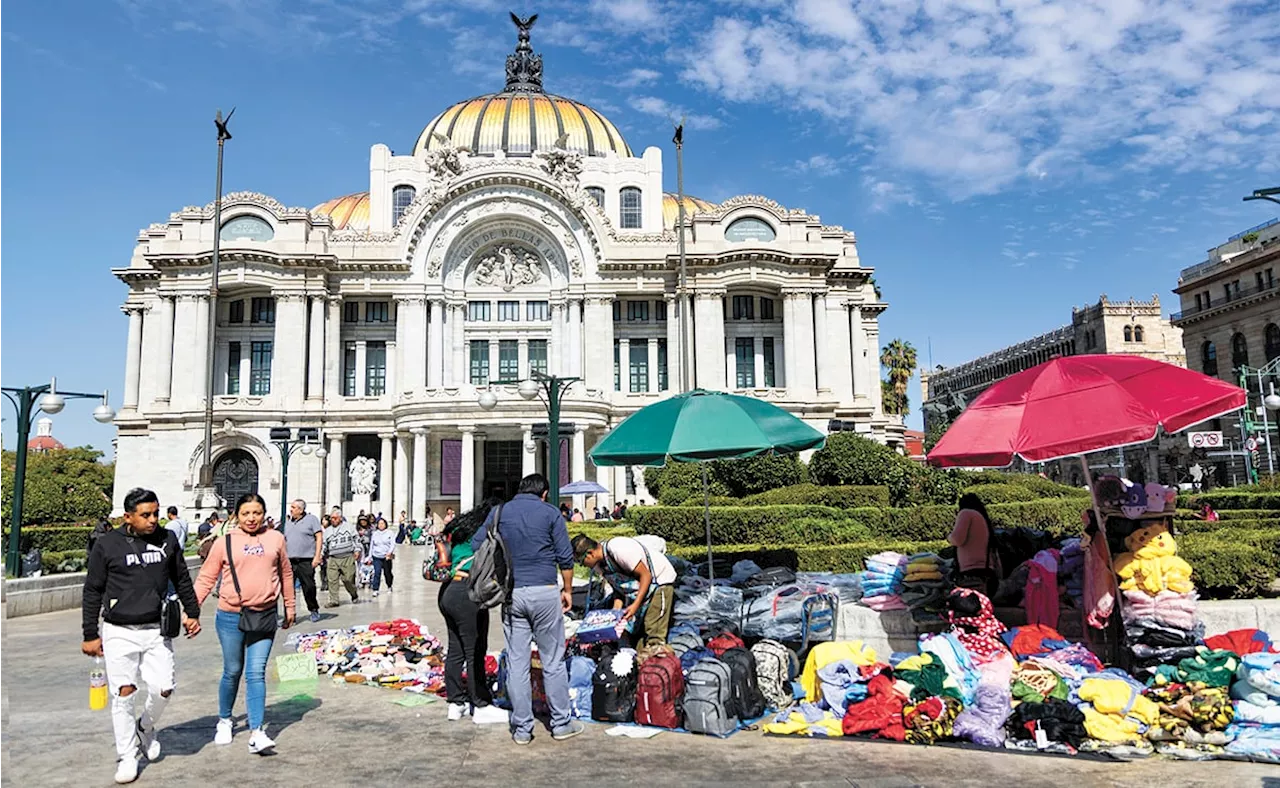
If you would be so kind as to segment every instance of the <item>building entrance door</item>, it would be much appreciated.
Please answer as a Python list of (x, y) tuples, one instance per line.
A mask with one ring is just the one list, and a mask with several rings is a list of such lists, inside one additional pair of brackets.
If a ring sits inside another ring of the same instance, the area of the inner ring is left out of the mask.
[(521, 478), (522, 462), (521, 454), (522, 448), (522, 441), (502, 441), (486, 440), (484, 447), (484, 477), (482, 491), (484, 497), (493, 496), (505, 501), (514, 496)]
[(258, 486), (258, 465), (250, 453), (242, 449), (232, 449), (219, 457), (214, 463), (213, 478), (215, 490), (229, 508), (234, 506), (237, 500), (246, 493), (257, 492)]

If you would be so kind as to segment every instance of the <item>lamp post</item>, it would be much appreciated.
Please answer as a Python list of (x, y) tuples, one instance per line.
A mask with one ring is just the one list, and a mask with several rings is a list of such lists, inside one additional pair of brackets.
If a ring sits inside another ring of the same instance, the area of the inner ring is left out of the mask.
[(288, 473), (291, 457), (296, 451), (308, 456), (314, 450), (317, 457), (324, 460), (328, 453), (324, 447), (318, 428), (298, 428), (297, 437), (293, 438), (293, 430), (288, 427), (273, 427), (270, 431), (270, 439), (280, 452), (282, 464), (281, 479), (281, 509), (280, 528), (286, 522), (288, 502)]
[(22, 576), (20, 539), (25, 487), (25, 475), (30, 428), (36, 415), (41, 411), (53, 415), (62, 411), (67, 399), (101, 399), (101, 404), (93, 411), (93, 418), (100, 423), (110, 423), (115, 418), (115, 411), (108, 405), (108, 393), (95, 394), (76, 392), (58, 392), (55, 378), (47, 385), (20, 388), (2, 387), (3, 395), (14, 405), (17, 412), (17, 440), (12, 510), (8, 550), (6, 561), (9, 574), (14, 577)]
[(1271, 188), (1257, 189), (1250, 195), (1242, 198), (1242, 201), (1248, 201), (1263, 200), (1275, 203), (1280, 204), (1280, 199), (1277, 199), (1277, 195), (1280, 195), (1280, 187), (1273, 187)]
[[(550, 481), (549, 503), (559, 509), (559, 442), (560, 436), (559, 423), (562, 400), (570, 386), (582, 379), (575, 377), (550, 376), (533, 370), (530, 378), (522, 381), (492, 381), (489, 386), (518, 384), (518, 394), (527, 401), (539, 397), (548, 411), (548, 438), (549, 444), (548, 461)], [(478, 394), (478, 404), (484, 411), (492, 411), (497, 405), (497, 397), (490, 388)]]
[(223, 158), (225, 141), (233, 138), (227, 127), (235, 109), (234, 107), (224, 119), (220, 110), (216, 112), (215, 123), (217, 134), (217, 156), (214, 213), (214, 223), (209, 304), (209, 319), (206, 369), (201, 371), (205, 376), (206, 392), (204, 422), (204, 439), (202, 463), (199, 475), (199, 486), (207, 491), (213, 489), (212, 447), (213, 404), (215, 388), (217, 307), (217, 296), (220, 262), (220, 247)]
[[(1267, 467), (1269, 474), (1275, 475), (1275, 468), (1270, 437), (1271, 426), (1268, 412), (1274, 413), (1280, 409), (1280, 394), (1276, 394), (1274, 383), (1265, 380), (1266, 377), (1280, 374), (1280, 356), (1257, 369), (1245, 366), (1240, 367), (1241, 387), (1249, 391), (1248, 378), (1256, 374), (1259, 395), (1262, 407), (1258, 409), (1262, 418), (1262, 428), (1267, 454)], [(1252, 434), (1255, 429), (1247, 406), (1243, 421), (1248, 432)]]

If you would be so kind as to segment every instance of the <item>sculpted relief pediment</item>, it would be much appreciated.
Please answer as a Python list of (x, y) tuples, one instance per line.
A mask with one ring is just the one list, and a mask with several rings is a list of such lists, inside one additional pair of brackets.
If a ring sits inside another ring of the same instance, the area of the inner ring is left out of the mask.
[(521, 245), (515, 244), (503, 244), (489, 249), (479, 255), (468, 278), (468, 284), (483, 287), (499, 287), (506, 291), (510, 291), (518, 287), (536, 284), (544, 279), (542, 262), (537, 253)]

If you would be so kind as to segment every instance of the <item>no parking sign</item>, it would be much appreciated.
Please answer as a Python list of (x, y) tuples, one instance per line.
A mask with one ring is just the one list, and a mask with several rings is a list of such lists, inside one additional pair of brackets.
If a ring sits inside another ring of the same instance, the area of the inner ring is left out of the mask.
[(1189, 445), (1193, 448), (1212, 449), (1221, 448), (1223, 445), (1223, 433), (1220, 431), (1200, 431), (1188, 433), (1188, 439)]

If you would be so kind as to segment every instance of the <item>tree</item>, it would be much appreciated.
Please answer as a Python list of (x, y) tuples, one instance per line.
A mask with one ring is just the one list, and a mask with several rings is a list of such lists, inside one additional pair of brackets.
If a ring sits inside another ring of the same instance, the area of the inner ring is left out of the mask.
[[(23, 512), (23, 525), (36, 525), (54, 523), (85, 522), (102, 518), (110, 515), (114, 467), (100, 463), (102, 453), (89, 447), (80, 447), (28, 454)], [(2, 462), (3, 497), (0, 501), (0, 514), (7, 529), (10, 521), (14, 487), (15, 452), (4, 451)]]
[(941, 439), (951, 424), (951, 419), (939, 419), (932, 424), (926, 433), (923, 444), (926, 454), (932, 450)]
[(917, 352), (910, 343), (900, 339), (894, 339), (881, 350), (880, 362), (887, 372), (887, 386), (884, 390), (883, 409), (886, 414), (905, 415), (909, 414), (909, 402), (908, 389), (911, 378), (917, 367)]

